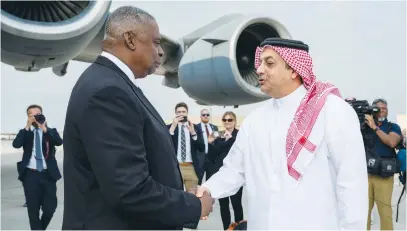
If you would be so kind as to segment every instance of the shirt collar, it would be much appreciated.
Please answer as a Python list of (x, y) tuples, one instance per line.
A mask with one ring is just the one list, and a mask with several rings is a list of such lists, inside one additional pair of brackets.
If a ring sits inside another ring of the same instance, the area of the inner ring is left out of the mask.
[(287, 107), (298, 107), (300, 102), (306, 94), (307, 93), (307, 89), (302, 85), (299, 87), (294, 91), (288, 95), (284, 97), (277, 99), (273, 99), (273, 105), (278, 108)]
[(119, 59), (115, 56), (107, 52), (103, 51), (102, 50), (101, 56), (103, 56), (107, 58), (111, 61), (123, 71), (132, 82), (134, 82), (135, 78), (134, 74), (133, 73), (129, 67)]
[(35, 127), (31, 125), (30, 128), (31, 131), (35, 131), (35, 129), (39, 129), (37, 130), (42, 131), (42, 129), (38, 127), (39, 128), (35, 128)]

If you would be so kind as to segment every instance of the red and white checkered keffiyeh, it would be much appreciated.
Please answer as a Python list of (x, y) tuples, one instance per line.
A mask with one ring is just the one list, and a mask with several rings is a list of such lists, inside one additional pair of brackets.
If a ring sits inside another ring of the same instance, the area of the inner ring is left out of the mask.
[(257, 47), (255, 55), (255, 66), (256, 70), (261, 64), (260, 55), (265, 48), (269, 47), (276, 51), (291, 68), (302, 77), (303, 83), (307, 90), (306, 94), (302, 100), (299, 107), (294, 115), (294, 119), (289, 128), (286, 140), (286, 153), (288, 172), (292, 177), (298, 181), (302, 175), (293, 166), (302, 148), (306, 149), (312, 153), (316, 150), (316, 145), (310, 142), (308, 138), (311, 132), (315, 122), (329, 94), (334, 94), (340, 97), (339, 90), (333, 85), (328, 83), (316, 81), (316, 78), (312, 70), (313, 66), (312, 59), (308, 53), (304, 50), (266, 45), (263, 47)]

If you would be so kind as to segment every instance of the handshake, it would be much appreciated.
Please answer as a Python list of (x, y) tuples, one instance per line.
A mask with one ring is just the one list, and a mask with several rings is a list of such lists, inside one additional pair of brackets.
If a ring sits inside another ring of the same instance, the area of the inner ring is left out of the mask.
[(201, 202), (201, 220), (206, 220), (211, 212), (212, 212), (213, 206), (213, 205), (215, 201), (210, 195), (208, 189), (202, 186), (197, 186), (196, 188), (192, 188), (188, 190), (188, 192), (193, 194), (199, 198)]

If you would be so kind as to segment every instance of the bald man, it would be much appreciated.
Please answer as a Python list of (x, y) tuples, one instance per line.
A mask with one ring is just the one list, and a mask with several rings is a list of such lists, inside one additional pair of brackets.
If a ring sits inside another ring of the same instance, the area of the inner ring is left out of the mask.
[(212, 200), (208, 194), (200, 199), (190, 193), (184, 192), (181, 176), (171, 138), (163, 120), (138, 86), (134, 83), (134, 79), (143, 78), (153, 73), (160, 64), (160, 58), (163, 54), (159, 29), (154, 18), (146, 12), (131, 6), (117, 8), (108, 18), (105, 28), (105, 38), (103, 42), (103, 53), (82, 74), (73, 89), (67, 110), (64, 132), (64, 209), (62, 229), (120, 230), (151, 229), (160, 230), (169, 229), (196, 228), (201, 216), (212, 211)]

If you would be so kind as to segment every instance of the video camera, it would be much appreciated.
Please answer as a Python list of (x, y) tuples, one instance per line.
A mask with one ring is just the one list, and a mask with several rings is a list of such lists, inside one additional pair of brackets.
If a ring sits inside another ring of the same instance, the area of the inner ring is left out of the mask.
[(371, 107), (367, 100), (356, 100), (355, 98), (351, 98), (349, 99), (345, 99), (345, 101), (349, 103), (353, 108), (355, 110), (360, 122), (360, 128), (362, 135), (365, 149), (367, 156), (371, 156), (374, 155), (374, 149), (375, 145), (374, 138), (374, 132), (371, 132), (367, 124), (366, 123), (365, 115), (372, 115), (375, 120), (376, 120), (375, 115), (380, 112), (380, 108), (374, 105), (372, 106)]
[(353, 108), (356, 112), (361, 126), (361, 130), (364, 130), (366, 126), (365, 125), (365, 115), (371, 115), (373, 116), (380, 112), (380, 108), (374, 105), (372, 106), (371, 107), (367, 100), (356, 100), (355, 98), (351, 98), (349, 99), (345, 99), (345, 101), (349, 103)]

